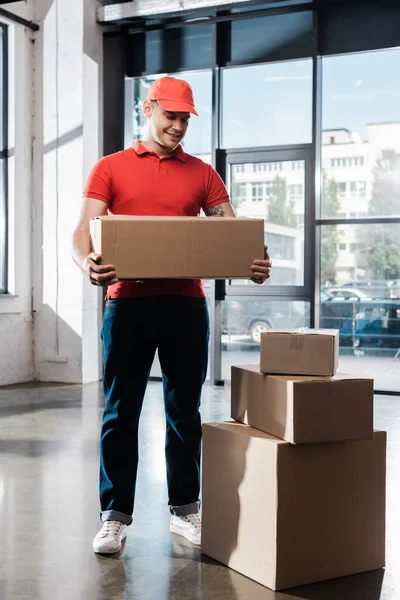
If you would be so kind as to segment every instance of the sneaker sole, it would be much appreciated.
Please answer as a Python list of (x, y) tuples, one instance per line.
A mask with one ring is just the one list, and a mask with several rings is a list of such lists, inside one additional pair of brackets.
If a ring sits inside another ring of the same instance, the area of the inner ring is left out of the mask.
[(183, 537), (189, 541), (193, 544), (199, 546), (201, 546), (201, 541), (200, 541), (189, 534), (188, 533), (184, 528), (180, 528), (179, 526), (171, 524), (170, 527), (170, 532)]
[(116, 549), (112, 547), (108, 546), (97, 546), (93, 545), (93, 552), (97, 554), (114, 554), (120, 551), (122, 546), (122, 542), (126, 539), (126, 535), (121, 539), (121, 543), (119, 547), (119, 548)]

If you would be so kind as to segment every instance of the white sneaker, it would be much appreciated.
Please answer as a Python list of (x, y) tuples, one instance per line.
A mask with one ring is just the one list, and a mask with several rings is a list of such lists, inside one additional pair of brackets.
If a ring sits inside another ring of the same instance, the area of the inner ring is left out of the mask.
[(201, 519), (198, 513), (190, 514), (186, 516), (177, 516), (173, 515), (171, 518), (170, 529), (171, 532), (184, 537), (192, 543), (197, 545), (201, 545)]
[(104, 521), (101, 529), (95, 537), (93, 541), (93, 552), (101, 554), (112, 554), (117, 552), (121, 549), (122, 541), (126, 538), (127, 534), (126, 529), (128, 528), (124, 524), (118, 521)]

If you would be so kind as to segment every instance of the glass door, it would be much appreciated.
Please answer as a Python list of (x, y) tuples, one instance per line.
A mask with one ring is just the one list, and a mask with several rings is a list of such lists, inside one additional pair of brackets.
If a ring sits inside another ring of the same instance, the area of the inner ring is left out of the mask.
[(228, 153), (226, 157), (226, 178), (233, 206), (238, 217), (256, 217), (265, 219), (264, 234), (273, 266), (271, 277), (264, 285), (256, 285), (250, 280), (227, 280), (222, 291), (217, 298), (220, 335), (215, 341), (217, 345), (216, 354), (221, 353), (219, 368), (215, 375), (222, 380), (230, 379), (231, 365), (255, 363), (259, 361), (260, 334), (270, 328), (292, 328), (310, 326), (315, 263), (312, 221), (314, 202), (311, 161), (312, 156), (309, 148), (297, 148), (292, 150)]

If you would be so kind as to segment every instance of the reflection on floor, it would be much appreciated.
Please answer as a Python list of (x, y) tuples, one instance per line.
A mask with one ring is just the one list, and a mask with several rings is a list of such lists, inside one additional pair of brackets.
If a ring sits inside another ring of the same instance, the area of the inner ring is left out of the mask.
[[(121, 552), (109, 559), (92, 554), (91, 541), (99, 527), (97, 489), (98, 453), (98, 437), (103, 403), (100, 385), (72, 386), (27, 385), (0, 389), (0, 600), (263, 600), (392, 600), (400, 598), (400, 510), (400, 397), (376, 397), (376, 427), (389, 431), (388, 469), (388, 569), (280, 593), (275, 593), (201, 555), (200, 551), (184, 540), (169, 533), (169, 516), (166, 504), (164, 449), (164, 426), (161, 383), (149, 383), (141, 424), (141, 457), (135, 518)], [(219, 421), (229, 418), (229, 389), (206, 386), (203, 397), (203, 421)]]

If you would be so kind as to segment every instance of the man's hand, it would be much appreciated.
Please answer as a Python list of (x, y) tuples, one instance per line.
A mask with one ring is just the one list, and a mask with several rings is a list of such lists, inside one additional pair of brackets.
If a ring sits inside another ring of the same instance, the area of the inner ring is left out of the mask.
[(108, 286), (118, 282), (118, 280), (115, 276), (115, 267), (112, 265), (100, 265), (101, 255), (92, 252), (84, 259), (84, 271), (91, 283), (97, 286)]
[(266, 280), (270, 278), (270, 271), (272, 266), (272, 262), (268, 254), (268, 247), (264, 246), (264, 260), (254, 260), (253, 264), (251, 268), (254, 273), (254, 275), (251, 279), (254, 283), (259, 284), (263, 284)]

